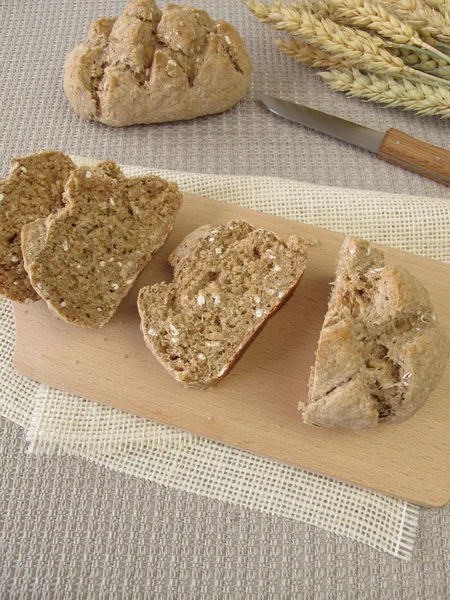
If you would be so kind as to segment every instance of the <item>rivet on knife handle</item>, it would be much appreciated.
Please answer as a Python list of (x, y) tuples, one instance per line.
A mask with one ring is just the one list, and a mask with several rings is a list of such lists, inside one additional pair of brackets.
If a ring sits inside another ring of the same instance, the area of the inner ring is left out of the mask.
[(437, 181), (442, 184), (450, 186), (450, 151), (440, 148), (417, 139), (406, 134), (394, 128), (390, 128), (386, 133), (380, 145), (377, 155), (380, 158), (390, 163), (400, 166), (408, 170)]

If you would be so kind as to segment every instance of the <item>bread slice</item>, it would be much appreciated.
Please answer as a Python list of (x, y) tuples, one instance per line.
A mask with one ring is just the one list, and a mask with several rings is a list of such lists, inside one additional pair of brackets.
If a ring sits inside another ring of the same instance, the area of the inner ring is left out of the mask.
[(365, 241), (348, 237), (341, 248), (334, 285), (318, 346), (315, 366), (311, 371), (309, 397), (306, 406), (302, 404), (304, 422), (318, 426), (354, 429), (368, 429), (381, 422), (399, 423), (409, 418), (422, 406), (442, 375), (449, 353), (448, 340), (436, 317), (427, 292), (420, 282), (404, 269), (385, 265), (383, 253)]
[(29, 303), (36, 301), (39, 297), (33, 289), (24, 268), (21, 246), (21, 230), (26, 223), (47, 215), (63, 205), (62, 198), (65, 183), (70, 173), (76, 166), (69, 157), (58, 151), (45, 151), (19, 158), (12, 158), (9, 177), (0, 180), (0, 295), (15, 301)]
[(303, 240), (294, 235), (286, 243), (274, 233), (253, 227), (245, 221), (231, 221), (226, 225), (204, 226), (190, 234), (170, 256), (169, 261), (174, 268), (174, 278), (172, 283), (161, 283), (141, 289), (138, 301), (142, 329), (146, 343), (155, 356), (174, 378), (188, 387), (207, 388), (217, 383), (231, 370), (245, 350), (271, 317), (293, 293), (299, 282), (306, 265), (306, 248)]
[(36, 291), (47, 303), (50, 309), (64, 320), (86, 327), (100, 328), (114, 315), (122, 299), (126, 296), (138, 275), (151, 259), (151, 255), (163, 244), (173, 227), (183, 199), (177, 185), (154, 176), (126, 178), (114, 162), (105, 162), (94, 168), (81, 167), (72, 172), (65, 188), (64, 199), (66, 206), (46, 219), (39, 219), (22, 229), (22, 246), (26, 270)]

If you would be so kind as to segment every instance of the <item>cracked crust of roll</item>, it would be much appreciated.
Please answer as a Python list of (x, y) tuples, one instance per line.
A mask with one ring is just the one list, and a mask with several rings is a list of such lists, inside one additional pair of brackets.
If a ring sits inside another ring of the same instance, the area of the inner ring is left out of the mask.
[(205, 11), (169, 3), (162, 12), (153, 0), (136, 0), (128, 4), (120, 18), (101, 19), (90, 26), (87, 42), (76, 47), (68, 56), (65, 63), (64, 88), (68, 99), (78, 116), (113, 126), (125, 126), (141, 123), (155, 123), (191, 119), (228, 110), (243, 98), (250, 88), (252, 68), (251, 61), (243, 41), (234, 27), (226, 22), (212, 20)]
[(371, 428), (380, 423), (400, 423), (410, 418), (424, 403), (443, 373), (449, 355), (449, 341), (437, 320), (427, 292), (420, 282), (404, 269), (385, 265), (384, 255), (365, 241), (348, 237), (341, 248), (334, 285), (317, 349), (315, 366), (311, 370), (308, 402), (300, 405), (305, 423), (324, 427), (362, 430)]
[(296, 289), (306, 266), (306, 246), (301, 238), (292, 235), (287, 243), (272, 232), (255, 228), (245, 221), (232, 221), (225, 225), (206, 225), (191, 233), (170, 255), (169, 260), (175, 271), (172, 283), (161, 283), (141, 289), (138, 300), (141, 328), (147, 345), (157, 359), (175, 379), (186, 386), (206, 389), (216, 384), (227, 375), (273, 314), (280, 309)]
[(26, 269), (34, 289), (47, 303), (50, 310), (65, 321), (91, 328), (100, 328), (113, 316), (122, 300), (128, 293), (137, 277), (150, 260), (153, 253), (163, 244), (173, 228), (183, 198), (177, 185), (154, 176), (126, 178), (114, 162), (106, 162), (94, 167), (80, 167), (71, 173), (64, 192), (65, 206), (45, 219), (36, 220), (22, 228), (22, 248)]
[(44, 151), (23, 157), (11, 159), (10, 176), (0, 180), (0, 295), (11, 300), (24, 303), (31, 303), (40, 299), (32, 287), (25, 269), (21, 248), (21, 231), (23, 226), (36, 219), (47, 216), (56, 209), (64, 205), (62, 198), (65, 183), (76, 166), (69, 157), (58, 151)]

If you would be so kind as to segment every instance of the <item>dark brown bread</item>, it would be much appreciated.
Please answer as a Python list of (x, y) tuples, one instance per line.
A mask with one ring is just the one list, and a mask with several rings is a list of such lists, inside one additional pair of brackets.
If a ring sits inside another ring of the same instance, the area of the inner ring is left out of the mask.
[(286, 243), (272, 232), (255, 228), (245, 221), (232, 221), (226, 225), (202, 227), (190, 234), (171, 255), (170, 262), (174, 268), (173, 283), (161, 283), (140, 290), (138, 302), (142, 330), (147, 344), (155, 356), (174, 378), (189, 387), (207, 388), (215, 384), (227, 374), (269, 319), (293, 293), (299, 282), (306, 265), (306, 246), (300, 238), (293, 236)]
[(65, 320), (87, 327), (102, 327), (115, 313), (122, 299), (126, 296), (138, 275), (151, 259), (151, 255), (162, 245), (173, 228), (183, 198), (177, 186), (158, 177), (150, 176), (126, 178), (114, 162), (105, 162), (94, 168), (81, 167), (72, 172), (65, 188), (64, 199), (66, 206), (46, 219), (39, 219), (22, 229), (22, 248), (25, 260), (25, 266), (33, 286), (52, 311)]
[(24, 268), (21, 246), (21, 230), (24, 225), (39, 218), (44, 217), (63, 205), (62, 196), (65, 183), (69, 177), (70, 171), (77, 167), (69, 157), (58, 151), (44, 151), (23, 157), (12, 159), (9, 177), (0, 180), (0, 295), (15, 301), (29, 303), (40, 299), (33, 289)]
[(402, 268), (385, 265), (383, 254), (365, 241), (347, 237), (340, 252), (335, 283), (319, 342), (315, 366), (311, 373), (308, 404), (301, 406), (305, 423), (328, 427), (356, 429), (368, 429), (381, 422), (399, 423), (409, 418), (422, 406), (442, 375), (448, 356), (449, 349), (447, 337), (437, 321), (427, 291), (412, 275)]

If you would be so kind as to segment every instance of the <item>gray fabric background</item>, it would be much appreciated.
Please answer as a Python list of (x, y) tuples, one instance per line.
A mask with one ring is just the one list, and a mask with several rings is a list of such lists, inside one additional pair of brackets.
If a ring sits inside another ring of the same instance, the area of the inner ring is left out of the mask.
[[(407, 564), (358, 544), (288, 520), (263, 515), (170, 490), (73, 459), (27, 456), (21, 428), (0, 420), (0, 597), (5, 598), (392, 598), (446, 598), (450, 596), (450, 508), (423, 512), (413, 561)], [(376, 160), (369, 154), (271, 116), (254, 99), (257, 89), (307, 103), (384, 131), (392, 125), (425, 140), (449, 148), (449, 124), (433, 118), (423, 119), (370, 105), (332, 93), (306, 69), (279, 55), (270, 43), (272, 32), (256, 22), (238, 0), (196, 0), (196, 5), (236, 24), (246, 41), (255, 63), (254, 86), (251, 94), (230, 113), (186, 123), (114, 129), (80, 120), (71, 110), (62, 92), (61, 75), (65, 53), (84, 39), (89, 23), (98, 17), (119, 14), (124, 4), (118, 1), (54, 0), (0, 0), (0, 161), (3, 175), (10, 157), (50, 147), (81, 155), (170, 169), (205, 172), (280, 176), (316, 183), (450, 198), (449, 189)]]

